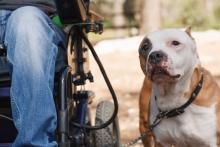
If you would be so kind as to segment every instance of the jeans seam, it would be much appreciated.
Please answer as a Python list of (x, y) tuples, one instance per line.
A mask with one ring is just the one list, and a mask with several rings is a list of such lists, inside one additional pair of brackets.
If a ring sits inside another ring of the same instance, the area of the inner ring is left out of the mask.
[(16, 102), (15, 101), (14, 97), (12, 93), (12, 90), (10, 93), (11, 101), (11, 105), (14, 105), (15, 109), (14, 107), (14, 111), (15, 111), (17, 115), (16, 123), (16, 127), (19, 131), (20, 130), (21, 118), (20, 111), (18, 106)]

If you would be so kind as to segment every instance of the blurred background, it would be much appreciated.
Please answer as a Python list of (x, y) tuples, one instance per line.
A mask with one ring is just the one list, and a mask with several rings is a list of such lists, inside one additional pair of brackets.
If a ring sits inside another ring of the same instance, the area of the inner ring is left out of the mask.
[[(137, 0), (94, 0), (98, 8), (105, 19), (104, 22), (104, 32), (102, 35), (88, 34), (94, 44), (95, 48), (101, 59), (114, 88), (118, 97), (119, 105), (119, 114), (118, 114), (120, 126), (122, 143), (126, 143), (130, 140), (139, 136), (139, 130), (138, 126), (139, 116), (138, 102), (139, 96), (139, 92), (143, 82), (144, 76), (139, 65), (138, 51), (138, 47), (141, 41), (146, 34), (152, 31), (163, 28), (169, 28), (173, 27), (183, 29), (188, 26), (192, 26), (192, 34), (196, 41), (197, 45), (197, 49), (203, 66), (209, 70), (215, 77), (218, 83), (220, 83), (220, 30), (220, 0)], [(90, 64), (90, 68), (94, 76), (95, 82), (86, 87), (95, 91), (96, 97), (92, 106), (94, 109), (98, 102), (107, 99), (112, 99), (97, 66), (92, 57), (91, 56)], [(133, 147), (142, 147), (140, 142)]]
[[(213, 29), (220, 29), (220, 4), (219, 0), (166, 0), (93, 0), (97, 5), (101, 13), (105, 18), (105, 29), (114, 29), (114, 37), (121, 37), (124, 35), (136, 35), (145, 33), (159, 28), (168, 27), (183, 27), (191, 25), (194, 30), (204, 30), (212, 28)], [(128, 31), (123, 33), (115, 33), (120, 30)]]

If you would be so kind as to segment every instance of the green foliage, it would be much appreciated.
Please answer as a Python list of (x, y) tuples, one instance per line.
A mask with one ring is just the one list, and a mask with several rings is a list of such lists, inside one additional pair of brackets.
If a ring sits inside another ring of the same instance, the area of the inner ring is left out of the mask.
[[(173, 17), (170, 19), (166, 19), (167, 16), (161, 16), (166, 18), (162, 18), (162, 27), (182, 27), (191, 26), (195, 29), (197, 30), (214, 29), (220, 29), (220, 5), (216, 3), (220, 3), (219, 2), (218, 0), (213, 0), (214, 7), (212, 12), (214, 15), (212, 20), (208, 17), (213, 14), (207, 14), (211, 12), (207, 12), (206, 0), (177, 0), (174, 2), (173, 0), (169, 0), (163, 5), (172, 5), (168, 8), (175, 9), (177, 10), (173, 12), (177, 14), (173, 14), (169, 13), (169, 17)], [(170, 2), (171, 4), (168, 3)]]
[(112, 21), (109, 19), (105, 18), (104, 23), (105, 24), (103, 24), (105, 28), (112, 28), (113, 26)]
[(207, 25), (207, 21), (206, 16), (204, 9), (204, 4), (202, 0), (182, 0), (180, 4), (180, 16), (178, 20), (182, 25), (187, 25), (198, 26), (203, 27)]
[[(161, 1), (161, 5), (159, 6), (161, 11), (161, 27), (181, 27), (192, 26), (194, 30), (216, 29), (220, 29), (220, 5), (219, 0), (159, 0)], [(141, 11), (143, 11), (143, 2), (147, 0), (124, 0), (122, 7), (126, 22), (127, 27), (136, 26), (140, 26), (142, 18), (142, 17), (146, 17), (141, 15)], [(105, 17), (105, 21), (104, 24), (105, 28), (109, 28), (113, 27), (113, 23), (112, 25), (114, 14), (115, 16), (113, 9), (113, 4), (117, 2), (119, 0), (95, 0), (100, 8), (103, 16)], [(211, 3), (209, 2), (213, 3), (213, 10), (209, 11), (208, 10), (207, 3)]]
[(212, 24), (212, 27), (215, 29), (220, 29), (220, 5), (217, 5), (214, 10), (215, 22), (216, 23)]

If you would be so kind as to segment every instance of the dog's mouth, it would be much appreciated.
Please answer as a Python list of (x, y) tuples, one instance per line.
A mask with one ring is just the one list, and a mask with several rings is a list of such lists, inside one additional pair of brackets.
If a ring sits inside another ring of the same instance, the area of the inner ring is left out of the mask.
[(151, 80), (153, 81), (158, 79), (162, 79), (161, 80), (169, 78), (170, 79), (176, 79), (180, 78), (181, 75), (180, 74), (176, 74), (174, 75), (170, 73), (167, 69), (168, 68), (159, 67), (161, 66), (157, 66), (152, 68), (149, 70), (149, 75)]

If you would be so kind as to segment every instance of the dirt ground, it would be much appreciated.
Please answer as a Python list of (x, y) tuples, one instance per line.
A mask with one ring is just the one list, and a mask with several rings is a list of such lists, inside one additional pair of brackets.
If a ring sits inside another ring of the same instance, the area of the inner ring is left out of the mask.
[[(143, 36), (138, 37), (134, 37), (132, 41), (131, 38), (123, 38), (121, 39), (104, 41), (97, 44), (97, 51), (104, 66), (114, 88), (118, 98), (119, 104), (119, 111), (118, 115), (120, 126), (121, 137), (122, 143), (126, 143), (130, 140), (139, 136), (138, 121), (139, 121), (138, 114), (139, 116), (138, 101), (140, 88), (141, 88), (144, 76), (140, 68), (137, 50), (140, 42)], [(220, 84), (220, 69), (218, 65), (220, 66), (220, 32), (214, 31), (210, 31), (206, 32), (198, 32), (192, 33), (197, 43), (198, 51), (202, 64), (206, 68), (211, 71)], [(93, 104), (93, 109), (99, 101), (106, 99), (110, 99), (111, 97), (106, 86), (99, 70), (91, 56), (91, 63), (90, 67), (92, 72), (94, 76), (95, 83), (91, 84), (85, 88), (90, 89), (96, 92), (96, 97)], [(141, 142), (133, 147), (142, 147)], [(104, 47), (108, 48), (102, 50), (98, 47)]]

